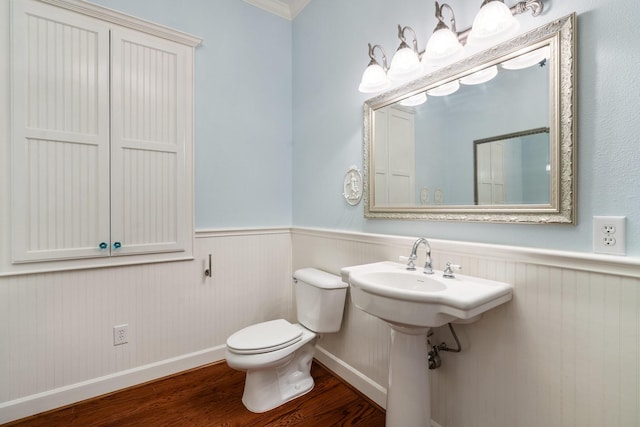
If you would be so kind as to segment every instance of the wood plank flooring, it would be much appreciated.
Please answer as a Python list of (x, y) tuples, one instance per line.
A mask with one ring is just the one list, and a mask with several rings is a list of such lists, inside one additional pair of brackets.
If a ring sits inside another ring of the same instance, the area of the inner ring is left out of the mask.
[(263, 426), (358, 426), (371, 427), (384, 426), (384, 411), (338, 378), (314, 360), (312, 367), (312, 375), (315, 381), (314, 390), (267, 413), (255, 414), (247, 410), (241, 402), (245, 373), (229, 368), (225, 362), (216, 363), (104, 396), (7, 424), (13, 427), (39, 427), (98, 426), (102, 427), (141, 426), (205, 426), (210, 427)]

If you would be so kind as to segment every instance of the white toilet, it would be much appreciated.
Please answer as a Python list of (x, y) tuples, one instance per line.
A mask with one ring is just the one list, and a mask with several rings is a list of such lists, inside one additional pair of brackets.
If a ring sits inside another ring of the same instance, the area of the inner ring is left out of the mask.
[(294, 272), (294, 285), (298, 323), (292, 324), (282, 318), (249, 326), (231, 335), (226, 341), (226, 361), (229, 366), (238, 370), (247, 371), (242, 401), (246, 408), (255, 413), (266, 412), (310, 391), (314, 385), (310, 370), (318, 334), (337, 332), (341, 328), (346, 293), (348, 285), (342, 282), (341, 277), (311, 268), (304, 268)]

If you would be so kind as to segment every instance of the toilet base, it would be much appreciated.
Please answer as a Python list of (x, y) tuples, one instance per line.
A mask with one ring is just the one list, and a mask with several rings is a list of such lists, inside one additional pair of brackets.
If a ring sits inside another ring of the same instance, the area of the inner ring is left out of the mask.
[(247, 371), (242, 401), (246, 408), (252, 412), (259, 413), (268, 411), (309, 392), (313, 389), (314, 383), (310, 370), (315, 348), (315, 340), (312, 340), (287, 358), (278, 366), (265, 369), (251, 369)]

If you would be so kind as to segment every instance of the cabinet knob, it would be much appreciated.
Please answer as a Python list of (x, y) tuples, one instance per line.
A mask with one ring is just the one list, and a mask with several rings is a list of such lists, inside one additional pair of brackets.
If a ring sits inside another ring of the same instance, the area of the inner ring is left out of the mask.
[(113, 244), (113, 248), (116, 249), (122, 248), (120, 247), (122, 246), (120, 242), (114, 242)]
[(102, 242), (99, 244), (99, 248), (101, 249), (105, 249), (109, 246), (108, 245), (106, 242)]

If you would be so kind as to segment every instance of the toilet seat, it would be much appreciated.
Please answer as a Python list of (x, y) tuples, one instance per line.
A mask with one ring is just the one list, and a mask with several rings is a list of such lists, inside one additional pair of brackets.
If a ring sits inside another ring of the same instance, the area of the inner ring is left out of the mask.
[(300, 327), (292, 324), (283, 319), (278, 319), (249, 326), (235, 333), (228, 338), (226, 343), (229, 350), (237, 354), (258, 354), (272, 352), (289, 346), (299, 342), (302, 338), (303, 333)]

